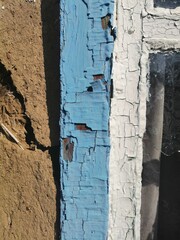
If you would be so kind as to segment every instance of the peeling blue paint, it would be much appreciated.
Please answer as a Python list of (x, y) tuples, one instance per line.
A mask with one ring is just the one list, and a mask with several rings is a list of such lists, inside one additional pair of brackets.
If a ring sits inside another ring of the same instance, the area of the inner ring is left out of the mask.
[(64, 240), (103, 240), (107, 239), (108, 213), (108, 171), (110, 143), (109, 142), (109, 126), (110, 98), (111, 68), (111, 63), (114, 37), (111, 34), (111, 28), (112, 24), (108, 22), (107, 28), (102, 28), (102, 20), (106, 16), (110, 16), (108, 21), (112, 22), (114, 0), (60, 0), (61, 12), (61, 60), (60, 64), (61, 76), (61, 118), (60, 122), (61, 130), (61, 154), (60, 158), (61, 170), (61, 189), (62, 193), (61, 206), (61, 239)]

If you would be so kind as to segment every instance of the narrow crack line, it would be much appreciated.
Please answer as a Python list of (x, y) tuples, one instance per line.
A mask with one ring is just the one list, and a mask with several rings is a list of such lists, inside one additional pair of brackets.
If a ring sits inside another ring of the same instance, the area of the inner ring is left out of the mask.
[(38, 141), (35, 136), (34, 131), (30, 117), (28, 116), (26, 112), (26, 108), (25, 101), (23, 96), (18, 90), (16, 86), (15, 86), (11, 76), (11, 71), (7, 70), (4, 64), (3, 64), (0, 59), (0, 87), (2, 86), (8, 88), (6, 89), (13, 93), (14, 97), (18, 100), (21, 105), (22, 110), (23, 112), (23, 116), (25, 120), (25, 128), (26, 132), (25, 134), (26, 138), (26, 142), (29, 146), (34, 145), (35, 147), (36, 148), (43, 151), (43, 152), (50, 149), (50, 147), (49, 146), (45, 146)]

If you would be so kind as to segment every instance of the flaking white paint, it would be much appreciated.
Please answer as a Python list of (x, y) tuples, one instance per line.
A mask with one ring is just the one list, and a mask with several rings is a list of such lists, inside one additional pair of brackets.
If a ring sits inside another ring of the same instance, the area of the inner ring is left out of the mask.
[(113, 75), (114, 91), (111, 103), (110, 132), (111, 136), (110, 169), (110, 186), (109, 231), (108, 240), (140, 240), (140, 219), (141, 197), (141, 180), (143, 147), (143, 136), (145, 131), (146, 121), (146, 103), (148, 96), (149, 83), (147, 77), (149, 70), (149, 53), (161, 50), (175, 49), (176, 50), (180, 49), (180, 8), (173, 9), (153, 8), (153, 0), (116, 0), (115, 17), (114, 27), (117, 27), (117, 38), (115, 42), (113, 65)]
[[(140, 239), (140, 210), (141, 188), (141, 178), (142, 146), (142, 135), (139, 134), (140, 123), (139, 118), (139, 114), (140, 100), (139, 96), (140, 80), (140, 74), (141, 70), (140, 66), (140, 62), (142, 42), (142, 20), (141, 16), (142, 8), (142, 1), (138, 0), (123, 0), (117, 2), (115, 11), (116, 15), (116, 19), (115, 24), (117, 28), (117, 39), (115, 43), (113, 69), (114, 95), (111, 106), (111, 117), (110, 121), (111, 143), (110, 168), (110, 203), (109, 236), (109, 240)], [(142, 127), (144, 133), (145, 118)], [(140, 112), (146, 112), (145, 109)]]

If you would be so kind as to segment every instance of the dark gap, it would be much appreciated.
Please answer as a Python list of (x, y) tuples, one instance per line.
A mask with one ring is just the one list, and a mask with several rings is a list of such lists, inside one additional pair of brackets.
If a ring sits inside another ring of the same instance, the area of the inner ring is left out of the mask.
[[(113, 96), (114, 92), (114, 85), (113, 80), (111, 77), (110, 88), (110, 107), (111, 105), (111, 99), (112, 99), (114, 95)], [(112, 76), (113, 62), (113, 55), (112, 53), (110, 59), (106, 58), (106, 61), (110, 60), (110, 76)]]
[(110, 92), (110, 98), (112, 99), (114, 95), (113, 96), (114, 90), (113, 79), (111, 79)]
[(158, 240), (176, 240), (180, 239), (180, 190), (179, 192), (180, 186), (180, 153), (175, 153), (170, 156), (165, 156), (163, 153), (161, 156), (160, 180), (160, 194), (159, 201), (158, 222)]
[(158, 186), (159, 186), (159, 182), (160, 178), (159, 180), (160, 172), (160, 161), (156, 159), (153, 159), (149, 161), (143, 163), (142, 180), (142, 186), (146, 186), (150, 184), (152, 184)]
[(154, 7), (159, 7), (168, 8), (172, 9), (177, 7), (180, 6), (180, 0), (154, 0)]
[(90, 86), (88, 87), (87, 88), (88, 93), (89, 92), (93, 92), (93, 88), (94, 87)]
[(60, 137), (60, 128), (59, 124), (60, 116), (60, 58), (60, 0), (42, 0), (41, 3), (42, 32), (43, 41), (44, 63), (45, 72), (46, 90), (47, 110), (48, 108), (49, 124), (50, 132), (51, 148), (49, 152), (51, 156), (52, 161), (54, 182), (55, 182), (57, 191), (56, 196), (56, 214), (55, 231), (55, 235), (54, 240), (60, 240), (60, 199), (61, 195), (60, 184), (60, 166), (59, 162), (60, 152), (60, 145), (59, 141)]
[(117, 37), (117, 32), (116, 27), (113, 28), (111, 24), (110, 29), (111, 29), (110, 33), (112, 37), (113, 35), (114, 41), (115, 41)]
[(25, 115), (26, 122), (25, 126), (26, 132), (26, 142), (30, 145), (30, 149), (31, 149), (31, 145), (33, 145), (38, 149), (44, 152), (45, 151), (49, 149), (50, 147), (45, 146), (38, 142), (35, 136), (33, 128), (31, 122), (30, 118)]
[(47, 147), (38, 142), (35, 136), (31, 121), (29, 117), (27, 116), (26, 111), (25, 101), (23, 95), (19, 92), (18, 91), (12, 80), (11, 75), (11, 71), (7, 70), (5, 66), (3, 65), (1, 61), (0, 62), (0, 86), (2, 89), (2, 86), (6, 88), (4, 89), (11, 91), (16, 99), (18, 99), (18, 100), (21, 105), (22, 110), (23, 112), (23, 116), (25, 120), (25, 124), (26, 134), (25, 132), (26, 138), (26, 143), (29, 145), (33, 144), (34, 145), (35, 145), (37, 149), (44, 151), (48, 150), (50, 148), (48, 147)]
[(0, 83), (1, 85), (6, 87), (6, 89), (12, 92), (16, 99), (18, 99), (22, 107), (22, 109), (25, 113), (25, 108), (24, 99), (21, 93), (18, 92), (16, 86), (15, 86), (11, 77), (11, 71), (6, 69), (5, 65), (2, 64), (1, 59), (0, 62)]

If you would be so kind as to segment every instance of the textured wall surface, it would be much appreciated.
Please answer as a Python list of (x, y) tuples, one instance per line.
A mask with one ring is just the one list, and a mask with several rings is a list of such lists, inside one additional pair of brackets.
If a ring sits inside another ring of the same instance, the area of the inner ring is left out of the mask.
[(154, 8), (154, 0), (116, 0), (115, 8), (114, 24), (117, 28), (117, 35), (113, 56), (113, 83), (114, 88), (113, 97), (111, 105), (110, 128), (111, 141), (110, 162), (110, 185), (109, 232), (109, 240), (140, 240), (140, 222), (141, 218), (140, 214), (141, 200), (141, 179), (143, 151), (143, 137), (145, 129), (146, 119), (146, 100), (148, 100), (149, 86), (148, 78), (149, 68), (149, 53), (160, 51), (178, 51), (180, 47), (179, 23), (180, 15), (180, 8), (171, 9), (159, 8)]
[(61, 0), (61, 62), (60, 66), (61, 70), (61, 96), (62, 100), (61, 107), (61, 155), (60, 159), (61, 167), (61, 189), (62, 193), (61, 208), (61, 240), (77, 239), (94, 240), (104, 240), (107, 238), (108, 226), (108, 171), (110, 146), (109, 139), (109, 127), (111, 68), (113, 45), (114, 39), (112, 35), (112, 28), (111, 24), (113, 12), (114, 0), (108, 0), (98, 1), (78, 0), (71, 1)]

